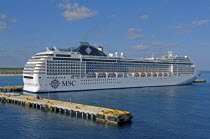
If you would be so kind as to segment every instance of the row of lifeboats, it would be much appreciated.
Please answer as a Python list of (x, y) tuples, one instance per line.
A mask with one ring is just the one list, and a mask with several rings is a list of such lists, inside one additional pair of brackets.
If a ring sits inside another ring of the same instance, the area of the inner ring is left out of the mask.
[(169, 72), (133, 72), (131, 74), (133, 75), (137, 75), (142, 74), (140, 75), (144, 74), (149, 75), (147, 74), (152, 74), (165, 75), (169, 75), (173, 73)]
[[(169, 72), (132, 72), (129, 74), (136, 75), (170, 75), (173, 73)], [(121, 72), (90, 72), (86, 74), (91, 75), (97, 75), (95, 74), (100, 75), (102, 74), (107, 75), (114, 75), (112, 74), (118, 75), (122, 75), (125, 73)]]
[(90, 72), (86, 74), (119, 74), (117, 75), (121, 74), (125, 74), (122, 72)]

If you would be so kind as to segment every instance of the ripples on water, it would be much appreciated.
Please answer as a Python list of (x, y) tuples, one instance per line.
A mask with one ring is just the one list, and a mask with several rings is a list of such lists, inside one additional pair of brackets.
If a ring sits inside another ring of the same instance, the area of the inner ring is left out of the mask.
[[(125, 89), (103, 90), (60, 93), (40, 94), (41, 97), (54, 99), (66, 101), (72, 100), (72, 102), (98, 106), (118, 109), (122, 110), (131, 111), (134, 117), (131, 124), (126, 124), (121, 126), (117, 126), (105, 123), (93, 122), (89, 120), (62, 115), (50, 112), (45, 112), (38, 110), (10, 104), (0, 104), (0, 138), (140, 138), (201, 138), (209, 138), (210, 134), (210, 82), (210, 72), (205, 72), (200, 78), (206, 79), (208, 83), (202, 84), (197, 84), (181, 86), (155, 87), (141, 88)], [(0, 77), (0, 86), (11, 85), (22, 85), (22, 76), (14, 76), (12, 77)]]

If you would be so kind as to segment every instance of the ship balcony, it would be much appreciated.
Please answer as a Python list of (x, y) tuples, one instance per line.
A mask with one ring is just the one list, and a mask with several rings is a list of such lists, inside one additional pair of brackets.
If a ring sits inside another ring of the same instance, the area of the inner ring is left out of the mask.
[(41, 62), (43, 63), (36, 63), (36, 66), (45, 66), (47, 64), (45, 63)]
[(43, 70), (44, 69), (45, 71), (46, 67), (37, 67), (37, 66), (33, 69), (37, 70), (41, 70), (39, 69)]

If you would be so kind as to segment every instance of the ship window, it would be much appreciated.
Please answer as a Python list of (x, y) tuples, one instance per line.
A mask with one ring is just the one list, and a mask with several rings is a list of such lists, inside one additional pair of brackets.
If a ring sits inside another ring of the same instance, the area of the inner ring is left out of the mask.
[(33, 79), (33, 77), (29, 76), (24, 76), (24, 78)]

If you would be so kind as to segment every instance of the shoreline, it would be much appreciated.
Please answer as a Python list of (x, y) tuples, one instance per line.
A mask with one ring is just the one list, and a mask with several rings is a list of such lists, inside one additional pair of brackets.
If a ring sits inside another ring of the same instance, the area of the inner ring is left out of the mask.
[(0, 76), (23, 76), (23, 74), (0, 74)]

